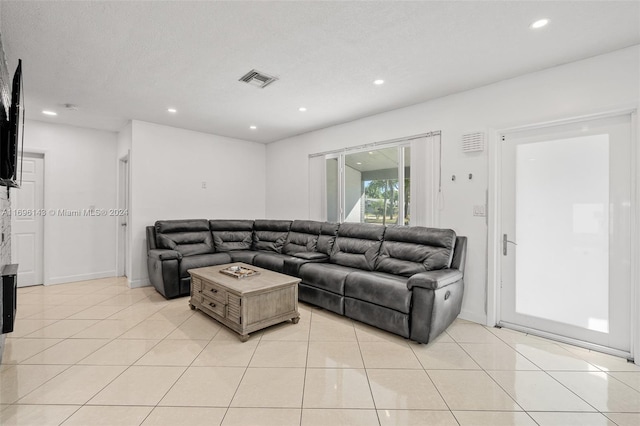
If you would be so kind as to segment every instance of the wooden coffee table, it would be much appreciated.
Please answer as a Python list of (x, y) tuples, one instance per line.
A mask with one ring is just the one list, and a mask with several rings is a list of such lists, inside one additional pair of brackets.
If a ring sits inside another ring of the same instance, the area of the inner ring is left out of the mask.
[[(240, 334), (240, 340), (244, 342), (250, 338), (249, 334), (256, 331), (278, 323), (290, 320), (295, 324), (299, 322), (298, 301), (298, 284), (301, 280), (297, 278), (242, 263), (234, 263), (188, 270), (191, 276), (191, 292), (190, 305), (191, 309), (198, 309), (233, 330)], [(223, 274), (219, 271), (231, 266), (239, 266), (257, 271), (258, 275), (241, 278), (237, 278)]]

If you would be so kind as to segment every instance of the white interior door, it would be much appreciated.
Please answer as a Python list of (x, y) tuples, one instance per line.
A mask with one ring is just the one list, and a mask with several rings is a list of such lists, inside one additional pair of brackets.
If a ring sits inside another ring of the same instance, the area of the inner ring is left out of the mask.
[(25, 153), (23, 157), (22, 182), (21, 189), (11, 189), (11, 205), (12, 209), (11, 228), (12, 238), (11, 242), (12, 262), (19, 264), (18, 271), (18, 286), (20, 287), (43, 284), (44, 206), (44, 156), (32, 155)]
[(552, 336), (619, 354), (630, 353), (631, 283), (631, 242), (632, 186), (631, 115), (626, 115), (503, 134), (501, 138), (501, 233), (503, 240), (501, 263), (500, 324)]

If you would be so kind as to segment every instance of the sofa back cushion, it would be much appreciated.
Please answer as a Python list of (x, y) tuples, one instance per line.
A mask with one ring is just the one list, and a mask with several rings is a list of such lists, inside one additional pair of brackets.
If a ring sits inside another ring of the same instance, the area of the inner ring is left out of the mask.
[(283, 247), (282, 252), (286, 254), (290, 254), (308, 252), (315, 252), (319, 235), (322, 227), (322, 222), (307, 220), (294, 220), (291, 226), (290, 230)]
[(438, 229), (415, 226), (408, 227), (398, 226), (388, 226), (384, 236), (376, 266), (377, 271), (409, 277), (416, 273), (447, 268), (451, 265), (456, 238), (455, 231), (448, 229)]
[(253, 228), (254, 220), (210, 220), (209, 225), (214, 245), (216, 252), (224, 252), (238, 250), (250, 250), (252, 245)]
[(370, 271), (374, 269), (385, 230), (384, 226), (374, 224), (358, 223), (342, 223), (339, 227), (337, 236), (331, 252), (330, 262), (341, 265)]
[(281, 253), (292, 223), (290, 220), (256, 220), (254, 224), (253, 241), (253, 249), (256, 250), (271, 251)]
[(180, 252), (183, 256), (187, 256), (199, 254), (214, 253), (214, 247), (207, 220), (203, 219), (197, 220), (166, 220), (156, 221), (155, 225), (156, 237), (156, 246), (160, 249), (170, 249)]
[(329, 255), (331, 254), (339, 228), (339, 224), (330, 222), (323, 222), (321, 226), (320, 234), (317, 242), (316, 251)]

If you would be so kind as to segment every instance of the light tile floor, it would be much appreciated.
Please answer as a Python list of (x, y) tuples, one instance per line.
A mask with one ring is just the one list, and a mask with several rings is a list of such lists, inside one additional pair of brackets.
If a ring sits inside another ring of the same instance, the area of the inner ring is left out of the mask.
[(624, 360), (504, 329), (489, 328), (459, 319), (432, 344), (422, 345), (305, 304), (300, 305), (301, 320), (297, 325), (287, 322), (254, 334), (248, 342), (241, 344), (236, 335), (201, 313), (189, 310), (188, 298), (166, 301), (152, 288), (128, 289), (124, 280), (115, 278), (52, 286), (20, 288), (16, 331), (8, 336), (0, 374), (0, 425), (330, 425), (621, 425), (640, 425), (640, 368)]

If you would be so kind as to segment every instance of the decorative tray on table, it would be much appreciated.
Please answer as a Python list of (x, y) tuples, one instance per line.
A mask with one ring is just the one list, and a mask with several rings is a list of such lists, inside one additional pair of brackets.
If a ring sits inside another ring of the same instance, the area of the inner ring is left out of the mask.
[(243, 278), (258, 275), (259, 271), (254, 270), (247, 268), (239, 266), (231, 266), (220, 270), (221, 273), (237, 278)]

